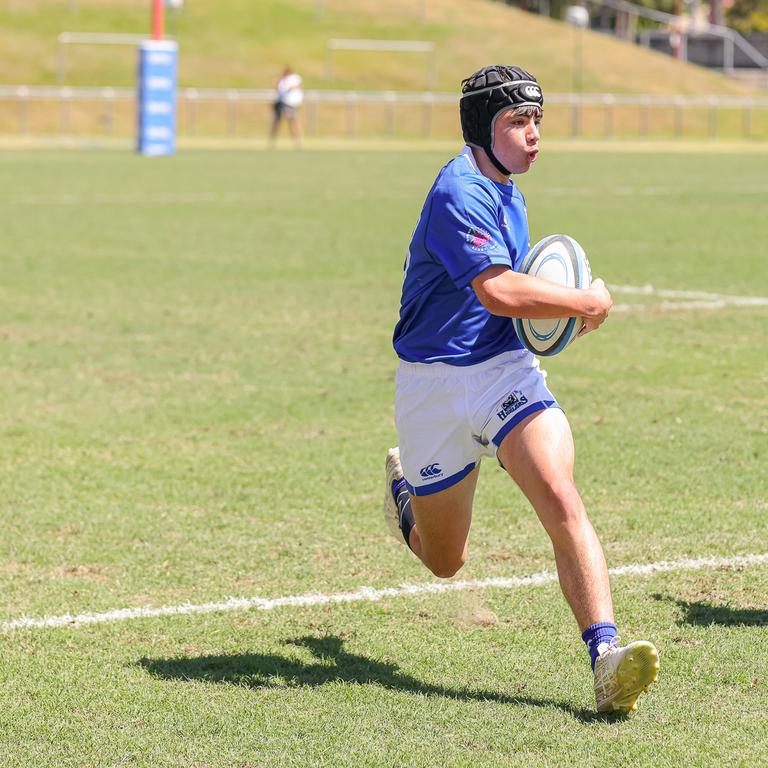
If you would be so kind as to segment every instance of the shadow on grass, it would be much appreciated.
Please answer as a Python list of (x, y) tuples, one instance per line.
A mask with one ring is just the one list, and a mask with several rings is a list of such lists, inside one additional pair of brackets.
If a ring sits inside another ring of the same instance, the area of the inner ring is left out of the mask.
[(519, 695), (506, 695), (496, 692), (428, 684), (402, 672), (397, 665), (378, 661), (344, 650), (342, 638), (332, 635), (323, 637), (302, 637), (287, 642), (308, 649), (319, 661), (306, 663), (296, 659), (272, 654), (242, 654), (201, 656), (196, 658), (142, 659), (138, 663), (152, 675), (160, 678), (178, 680), (200, 680), (213, 683), (232, 684), (257, 688), (273, 688), (289, 686), (320, 686), (336, 681), (364, 685), (376, 685), (388, 689), (466, 701), (490, 701), (503, 704), (522, 705), (561, 709), (581, 721), (589, 722), (604, 718), (589, 710), (576, 708), (568, 703)]
[(674, 603), (683, 611), (683, 616), (679, 623), (685, 623), (695, 626), (708, 626), (712, 625), (729, 626), (768, 626), (768, 609), (751, 609), (733, 608), (727, 605), (720, 605), (704, 602), (691, 602), (660, 594), (653, 594), (654, 599)]

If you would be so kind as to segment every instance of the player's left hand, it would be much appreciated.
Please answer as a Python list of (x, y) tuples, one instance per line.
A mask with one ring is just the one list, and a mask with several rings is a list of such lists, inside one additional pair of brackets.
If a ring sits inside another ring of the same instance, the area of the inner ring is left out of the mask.
[(605, 321), (612, 306), (612, 299), (602, 279), (596, 278), (591, 284), (588, 290), (593, 294), (595, 309), (593, 313), (586, 315), (582, 318), (584, 323), (578, 335), (582, 336), (596, 329)]

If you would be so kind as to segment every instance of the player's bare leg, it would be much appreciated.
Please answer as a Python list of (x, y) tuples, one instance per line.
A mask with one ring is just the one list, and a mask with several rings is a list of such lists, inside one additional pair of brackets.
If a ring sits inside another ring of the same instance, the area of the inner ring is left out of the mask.
[(530, 416), (508, 434), (498, 450), (499, 460), (530, 501), (552, 542), (561, 588), (581, 630), (597, 622), (613, 622), (614, 618), (608, 571), (602, 547), (587, 514), (573, 479), (574, 449), (571, 431), (565, 415), (558, 409), (546, 409)]
[(394, 538), (402, 543), (407, 543), (412, 550), (436, 576), (447, 578), (455, 574), (466, 561), (473, 500), (479, 469), (479, 465), (456, 485), (434, 494), (416, 497), (410, 496), (405, 486), (397, 447), (388, 452), (386, 464), (386, 479), (383, 510), (385, 519)]
[(555, 408), (536, 413), (522, 422), (503, 441), (498, 452), (499, 459), (529, 499), (552, 541), (561, 587), (578, 623), (590, 651), (595, 677), (595, 697), (598, 711), (627, 713), (635, 709), (638, 696), (658, 677), (658, 654), (652, 643), (640, 640), (621, 648), (616, 632), (608, 572), (602, 547), (589, 520), (573, 480), (574, 451), (571, 431), (564, 414)]
[(300, 122), (297, 116), (293, 116), (289, 121), (290, 130), (293, 140), (294, 144), (297, 148), (301, 146), (302, 138), (302, 131)]
[(472, 514), (472, 506), (479, 470), (479, 465), (457, 484), (437, 493), (425, 496), (411, 497), (411, 502), (415, 523), (411, 530), (408, 543), (411, 549), (434, 575), (444, 578), (452, 577), (466, 562), (468, 555), (468, 540)]

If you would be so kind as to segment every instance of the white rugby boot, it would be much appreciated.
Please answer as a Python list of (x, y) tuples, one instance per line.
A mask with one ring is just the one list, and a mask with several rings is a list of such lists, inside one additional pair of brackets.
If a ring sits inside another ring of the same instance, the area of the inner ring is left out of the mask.
[(392, 487), (393, 483), (403, 478), (403, 474), (400, 462), (399, 447), (394, 447), (389, 450), (387, 454), (385, 466), (386, 470), (386, 482), (383, 506), (383, 515), (392, 536), (400, 543), (406, 545), (400, 524), (400, 516), (398, 508), (392, 493)]
[(659, 665), (658, 653), (654, 645), (647, 641), (635, 641), (624, 647), (619, 647), (619, 638), (615, 637), (608, 643), (603, 643), (599, 648), (600, 653), (596, 661), (594, 672), (594, 682), (597, 712), (614, 712), (627, 714), (637, 709), (637, 700), (640, 694), (658, 679)]

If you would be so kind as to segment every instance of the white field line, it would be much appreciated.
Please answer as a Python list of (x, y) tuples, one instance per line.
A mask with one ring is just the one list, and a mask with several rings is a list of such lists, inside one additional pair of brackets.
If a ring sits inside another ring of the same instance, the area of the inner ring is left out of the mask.
[(109, 205), (166, 205), (234, 203), (254, 202), (251, 198), (236, 196), (217, 195), (213, 193), (204, 192), (200, 193), (149, 193), (145, 195), (122, 194), (92, 195), (82, 195), (70, 193), (66, 193), (51, 195), (25, 195), (9, 199), (8, 203), (14, 205), (28, 205), (32, 206), (47, 205), (75, 206), (104, 204)]
[[(613, 188), (599, 187), (595, 188), (579, 187), (578, 196), (599, 197), (651, 197), (678, 196), (689, 194), (693, 191), (690, 187), (636, 186), (618, 186)], [(556, 196), (574, 198), (574, 187), (547, 187), (546, 192), (547, 196)], [(768, 188), (759, 186), (739, 190), (739, 196), (757, 196), (764, 197), (768, 192)]]
[(657, 310), (667, 311), (704, 309), (713, 310), (723, 309), (727, 307), (747, 307), (768, 306), (768, 297), (752, 296), (739, 296), (700, 291), (667, 289), (658, 289), (650, 285), (641, 286), (623, 285), (609, 285), (609, 290), (618, 295), (633, 295), (657, 297), (664, 300), (660, 303), (654, 304), (632, 303), (618, 303), (613, 305), (613, 311), (622, 312), (649, 310)]
[[(525, 576), (465, 581), (449, 581), (409, 584), (388, 588), (361, 587), (353, 591), (333, 594), (311, 593), (273, 598), (230, 598), (220, 602), (157, 607), (127, 608), (103, 612), (41, 617), (37, 618), (23, 617), (0, 623), (0, 630), (6, 632), (21, 629), (58, 628), (65, 627), (76, 628), (81, 626), (138, 619), (255, 609), (267, 611), (283, 607), (308, 607), (321, 605), (360, 602), (375, 602), (382, 599), (493, 588), (539, 587), (557, 582), (557, 573), (547, 571)], [(768, 563), (768, 553), (726, 557), (707, 557), (621, 566), (609, 569), (611, 576), (649, 576), (658, 573), (723, 568), (741, 568)]]
[[(85, 194), (69, 193), (47, 194), (25, 194), (9, 197), (5, 202), (12, 205), (51, 206), (60, 206), (97, 204), (132, 205), (149, 203), (156, 205), (200, 204), (230, 202), (253, 203), (254, 197), (189, 192), (191, 193), (149, 193), (145, 195), (131, 194)], [(692, 190), (681, 187), (635, 187), (593, 188), (579, 187), (578, 193), (580, 197), (645, 197), (678, 196), (688, 193)], [(548, 196), (574, 197), (574, 191), (572, 187), (547, 187)], [(740, 190), (739, 196), (755, 196), (763, 198), (768, 195), (768, 186)]]

